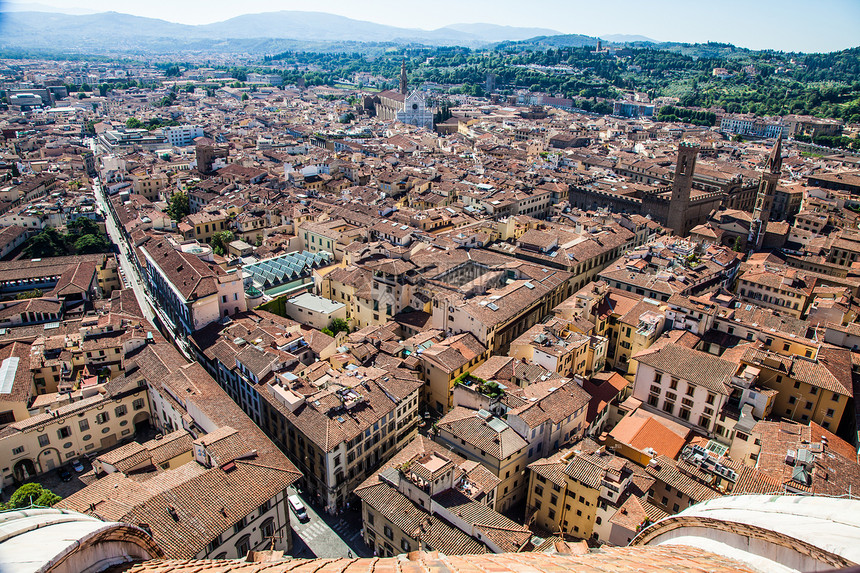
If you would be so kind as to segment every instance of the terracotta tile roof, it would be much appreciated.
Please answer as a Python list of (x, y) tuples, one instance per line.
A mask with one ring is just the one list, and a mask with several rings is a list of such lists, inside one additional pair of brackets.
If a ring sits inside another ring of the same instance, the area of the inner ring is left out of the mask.
[(522, 550), (530, 540), (532, 535), (528, 528), (515, 522), (490, 508), (486, 504), (474, 501), (456, 489), (450, 489), (433, 497), (433, 500), (448, 511), (462, 519), (476, 529), (483, 535), (489, 537), (491, 542), (506, 552), (516, 552)]
[(710, 354), (690, 349), (679, 345), (669, 344), (656, 349), (650, 348), (636, 354), (633, 358), (641, 364), (647, 365), (680, 379), (685, 380), (719, 394), (727, 394), (731, 378), (737, 368), (736, 364), (719, 358)]
[[(299, 382), (299, 388), (293, 388), (306, 396), (306, 402), (293, 411), (289, 410), (264, 387), (257, 388), (263, 398), (283, 415), (310, 440), (325, 452), (331, 451), (340, 444), (352, 439), (383, 419), (396, 409), (400, 400), (404, 399), (422, 386), (422, 382), (416, 378), (413, 372), (400, 369), (385, 369), (370, 367), (362, 367), (349, 375), (343, 374), (329, 381), (326, 389), (320, 390), (312, 385)], [(344, 404), (335, 392), (353, 387), (361, 396), (361, 402), (347, 412), (337, 410)]]
[(680, 435), (663, 424), (657, 417), (641, 412), (642, 415), (627, 415), (613, 428), (609, 434), (614, 440), (640, 451), (652, 448), (658, 453), (674, 459), (682, 449), (686, 442), (687, 431)]
[(186, 561), (155, 560), (133, 566), (127, 573), (255, 573), (405, 573), (433, 572), (466, 573), (489, 571), (496, 573), (539, 573), (584, 572), (690, 573), (696, 571), (706, 571), (710, 573), (754, 573), (754, 569), (742, 562), (697, 548), (680, 545), (632, 547), (623, 548), (604, 546), (598, 551), (571, 551), (568, 544), (561, 544), (563, 551), (553, 553), (531, 552), (460, 556), (440, 554), (435, 552), (417, 552), (390, 558), (285, 559), (283, 563), (250, 563), (239, 561), (190, 560)]
[(547, 381), (547, 384), (553, 384), (543, 396), (536, 396), (534, 401), (528, 401), (524, 405), (508, 410), (508, 416), (517, 416), (531, 428), (536, 428), (548, 421), (552, 423), (557, 424), (587, 407), (591, 396), (573, 379), (560, 385), (553, 381)]
[(94, 282), (96, 271), (96, 266), (95, 262), (89, 261), (84, 261), (68, 267), (60, 277), (51, 294), (55, 296), (67, 296), (87, 292)]
[(791, 356), (785, 356), (750, 346), (740, 359), (745, 363), (782, 373), (796, 380), (833, 392), (853, 397), (853, 388), (851, 366), (851, 352), (846, 349), (824, 346), (820, 347), (818, 359), (814, 360), (795, 355)]
[(191, 255), (178, 251), (166, 240), (147, 242), (140, 248), (149, 254), (164, 274), (185, 299), (190, 301), (203, 298), (216, 293), (218, 289), (216, 272), (195, 255)]
[(478, 411), (458, 406), (453, 409), (436, 423), (438, 430), (448, 432), (457, 438), (461, 439), (483, 451), (493, 458), (503, 460), (528, 446), (527, 442), (514, 430), (502, 420), (494, 417), (489, 420), (480, 417)]
[(490, 550), (483, 544), (441, 518), (429, 514), (400, 492), (385, 483), (379, 482), (375, 485), (363, 486), (356, 491), (356, 495), (408, 535), (414, 539), (420, 532), (422, 542), (437, 551), (453, 554), (476, 554), (485, 553)]

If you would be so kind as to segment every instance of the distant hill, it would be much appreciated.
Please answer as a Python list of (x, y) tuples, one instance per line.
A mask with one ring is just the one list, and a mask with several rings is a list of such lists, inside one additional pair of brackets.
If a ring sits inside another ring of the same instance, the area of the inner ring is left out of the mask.
[(511, 41), (524, 40), (538, 36), (548, 36), (559, 35), (562, 33), (556, 30), (541, 28), (525, 28), (478, 23), (468, 24), (467, 23), (450, 25), (435, 31), (452, 30), (469, 34), (489, 42)]
[(648, 37), (640, 35), (618, 34), (609, 34), (607, 35), (601, 35), (600, 38), (606, 41), (614, 43), (632, 43), (636, 42), (645, 43), (659, 43), (658, 41)]
[(532, 37), (538, 34), (554, 34), (553, 30), (537, 28), (523, 28), (485, 24), (457, 24), (435, 30), (400, 28), (319, 12), (285, 11), (243, 15), (217, 23), (193, 26), (173, 23), (158, 19), (139, 17), (115, 12), (75, 15), (37, 11), (13, 11), (5, 13), (0, 23), (0, 47), (73, 51), (95, 51), (108, 50), (114, 52), (144, 50), (159, 52), (187, 49), (208, 49), (200, 43), (205, 40), (217, 42), (217, 50), (229, 51), (234, 44), (236, 49), (247, 50), (250, 40), (255, 40), (264, 49), (271, 49), (271, 39), (318, 42), (390, 42), (399, 44), (452, 45), (479, 47), (505, 40), (514, 41)]
[(599, 39), (595, 37), (575, 34), (558, 34), (560, 35), (543, 36), (539, 36), (520, 41), (500, 42), (497, 47), (502, 48), (509, 47), (521, 49), (571, 48), (589, 46), (596, 46)]

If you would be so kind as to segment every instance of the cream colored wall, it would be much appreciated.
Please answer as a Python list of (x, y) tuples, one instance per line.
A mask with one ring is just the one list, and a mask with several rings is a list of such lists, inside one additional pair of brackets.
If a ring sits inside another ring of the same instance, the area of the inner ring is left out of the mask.
[[(0, 439), (0, 458), (2, 466), (2, 483), (4, 487), (13, 483), (13, 469), (15, 464), (24, 459), (31, 459), (38, 475), (52, 469), (48, 460), (53, 460), (55, 468), (81, 456), (112, 446), (111, 440), (120, 441), (131, 437), (134, 433), (133, 421), (136, 415), (142, 412), (149, 414), (150, 405), (145, 386), (122, 398), (117, 401), (106, 398), (78, 412), (59, 418), (52, 418), (25, 431), (10, 433), (5, 437)], [(98, 414), (106, 413), (110, 419), (101, 424), (96, 421)], [(61, 438), (58, 434), (60, 428), (68, 428), (70, 433), (69, 437)], [(39, 445), (39, 438), (43, 434), (49, 441), (45, 446)], [(139, 399), (143, 401), (140, 409), (134, 410), (134, 401)], [(118, 416), (115, 411), (124, 405), (127, 413)], [(80, 423), (85, 421), (88, 425), (88, 429), (81, 429)], [(23, 448), (22, 452), (16, 449)]]

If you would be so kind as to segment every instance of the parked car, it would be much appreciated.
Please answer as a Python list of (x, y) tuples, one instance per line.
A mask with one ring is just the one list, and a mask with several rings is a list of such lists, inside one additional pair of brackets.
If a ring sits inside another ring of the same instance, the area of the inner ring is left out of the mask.
[(60, 467), (57, 471), (58, 476), (63, 482), (67, 482), (72, 479), (72, 475), (68, 468), (64, 467)]
[(289, 504), (299, 521), (304, 522), (309, 520), (306, 509), (299, 497), (296, 495), (289, 495), (288, 498)]
[(75, 472), (79, 473), (84, 471), (84, 466), (82, 462), (80, 460), (76, 459), (71, 464)]

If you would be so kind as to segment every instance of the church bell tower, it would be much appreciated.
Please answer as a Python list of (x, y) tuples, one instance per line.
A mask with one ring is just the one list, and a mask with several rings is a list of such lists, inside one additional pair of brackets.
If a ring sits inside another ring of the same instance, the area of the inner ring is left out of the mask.
[(675, 172), (671, 187), (671, 198), (667, 220), (667, 225), (678, 236), (685, 236), (688, 230), (686, 226), (696, 160), (699, 150), (698, 145), (682, 142), (679, 146)]
[(762, 247), (773, 204), (774, 197), (781, 171), (782, 159), (781, 143), (782, 139), (781, 133), (766, 162), (764, 171), (762, 172), (756, 198), (748, 244), (758, 252)]

